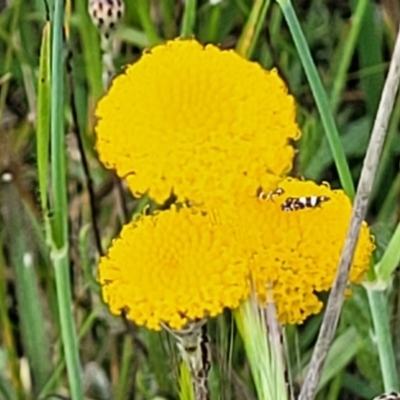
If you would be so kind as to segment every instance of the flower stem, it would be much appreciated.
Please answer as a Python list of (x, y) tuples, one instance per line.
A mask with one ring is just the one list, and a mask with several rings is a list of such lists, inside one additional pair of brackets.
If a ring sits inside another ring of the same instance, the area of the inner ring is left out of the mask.
[(323, 87), (305, 38), (298, 20), (290, 0), (276, 0), (280, 6), (290, 30), (303, 66), (311, 87), (316, 102), (332, 153), (342, 186), (348, 195), (354, 199), (354, 187), (350, 171), (343, 148), (341, 144), (338, 131), (332, 114), (330, 111), (330, 105), (325, 91)]
[(206, 319), (195, 322), (191, 322), (184, 328), (180, 330), (172, 330), (167, 327), (165, 327), (174, 337), (183, 361), (186, 365), (191, 377), (194, 394), (194, 400), (210, 400), (210, 395), (208, 387), (208, 373), (211, 365), (209, 360), (210, 356), (209, 341), (206, 330)]
[(234, 316), (237, 328), (244, 343), (244, 345), (258, 399), (261, 400), (272, 400), (277, 399), (284, 400), (288, 399), (288, 393), (286, 385), (282, 355), (280, 351), (281, 343), (276, 343), (276, 335), (271, 330), (267, 331), (271, 326), (269, 321), (270, 313), (267, 306), (267, 313), (262, 312), (253, 294), (251, 297), (241, 304), (239, 308), (234, 311)]

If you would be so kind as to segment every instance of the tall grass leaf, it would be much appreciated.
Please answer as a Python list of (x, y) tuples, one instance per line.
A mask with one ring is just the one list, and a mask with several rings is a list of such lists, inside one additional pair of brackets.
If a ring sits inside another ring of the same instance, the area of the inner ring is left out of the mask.
[(137, 0), (136, 5), (137, 3), (137, 9), (142, 26), (147, 36), (147, 38), (151, 46), (153, 46), (161, 42), (161, 38), (159, 36), (151, 15), (149, 2), (146, 0)]
[(290, 30), (293, 40), (295, 44), (313, 93), (321, 118), (339, 176), (343, 188), (350, 197), (354, 199), (354, 186), (348, 164), (345, 155), (343, 147), (341, 146), (339, 134), (332, 114), (330, 110), (329, 102), (311, 55), (310, 51), (299, 22), (290, 0), (276, 0), (280, 6)]
[(69, 270), (70, 265), (69, 254), (68, 223), (66, 154), (65, 153), (64, 110), (64, 92), (63, 53), (63, 39), (64, 5), (62, 1), (56, 1), (54, 5), (54, 9), (52, 25), (51, 76), (51, 153), (52, 160), (51, 167), (51, 180), (53, 216), (51, 238), (51, 256), (55, 272), (60, 329), (68, 374), (71, 400), (81, 400), (83, 396), (82, 375), (76, 331), (73, 315), (70, 275)]
[[(359, 340), (357, 332), (354, 327), (349, 327), (347, 330), (336, 337), (330, 348), (321, 379), (318, 390), (320, 390), (331, 380), (345, 368), (354, 358), (361, 346), (361, 341)], [(352, 345), (348, 346), (350, 342)]]
[(185, 3), (185, 7), (182, 21), (181, 32), (181, 36), (184, 38), (189, 38), (194, 35), (194, 30), (196, 19), (196, 10), (197, 0), (187, 0)]
[(37, 130), (36, 128), (37, 157), (39, 184), (41, 206), (46, 218), (48, 209), (47, 198), (49, 171), (49, 150), (50, 128), (50, 24), (48, 21), (43, 28), (40, 56), (38, 88)]
[[(13, 334), (13, 327), (8, 308), (8, 299), (6, 275), (6, 262), (4, 256), (3, 251), (0, 251), (0, 325), (2, 333), (2, 347), (0, 347), (0, 393), (7, 399), (8, 388), (12, 385), (14, 395), (11, 399), (23, 400), (25, 396), (22, 385), (21, 378), (19, 371), (19, 363), (16, 345)], [(3, 232), (0, 236), (0, 248), (5, 249), (5, 244), (3, 240)], [(3, 377), (3, 372), (6, 372), (6, 376)], [(10, 386), (8, 380), (10, 380)]]
[(181, 362), (180, 366), (179, 387), (179, 399), (182, 400), (195, 400), (194, 397), (194, 393), (191, 376), (190, 372), (188, 368), (184, 362)]
[(254, 298), (250, 298), (244, 302), (234, 311), (234, 315), (237, 327), (244, 343), (247, 359), (249, 363), (257, 394), (259, 400), (273, 400), (278, 399), (283, 400), (288, 398), (281, 356), (278, 349), (271, 345), (266, 327), (264, 316), (258, 307)]
[[(365, 69), (382, 64), (382, 30), (378, 28), (376, 6), (372, 1), (367, 1), (366, 8), (359, 36), (358, 46), (360, 69)], [(372, 118), (376, 113), (384, 82), (384, 75), (383, 71), (377, 71), (372, 74), (361, 76), (361, 85), (365, 94), (365, 99), (368, 113)], [(365, 0), (351, 0), (350, 4), (353, 11), (358, 7), (358, 3)]]
[(363, 25), (364, 17), (369, 1), (367, 0), (359, 0), (354, 10), (351, 20), (351, 27), (343, 46), (340, 56), (340, 62), (336, 71), (333, 75), (333, 85), (330, 97), (331, 108), (334, 115), (336, 112), (340, 102), (340, 97), (346, 83), (347, 75), (346, 75), (356, 48), (362, 25)]
[(103, 95), (102, 72), (102, 66), (100, 50), (100, 42), (98, 33), (91, 20), (87, 10), (88, 4), (88, 0), (81, 0), (76, 2), (75, 3), (79, 18), (78, 27), (82, 44), (82, 49), (84, 60), (85, 60), (86, 78), (88, 82), (90, 94), (89, 101), (95, 102)]
[[(35, 267), (35, 250), (32, 245), (34, 238), (30, 237), (31, 230), (21, 202), (21, 197), (13, 182), (9, 182), (6, 192), (2, 193), (3, 201), (3, 220), (5, 224), (7, 243), (10, 253), (10, 261), (16, 277), (16, 287), (22, 337), (33, 380), (33, 390), (36, 396), (51, 374), (52, 368), (50, 355), (49, 340), (46, 330), (46, 325), (42, 308), (42, 304)], [(16, 232), (25, 232), (25, 234), (16, 234)]]

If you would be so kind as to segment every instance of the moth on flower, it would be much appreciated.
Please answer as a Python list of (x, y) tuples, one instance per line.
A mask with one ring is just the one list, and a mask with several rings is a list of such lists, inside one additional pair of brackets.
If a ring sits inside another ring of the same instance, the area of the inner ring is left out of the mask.
[(320, 206), (324, 202), (325, 202), (331, 199), (326, 196), (303, 196), (296, 198), (289, 197), (285, 201), (281, 206), (283, 211), (295, 211), (307, 208), (315, 208)]
[[(320, 206), (324, 202), (325, 202), (331, 199), (327, 196), (319, 195), (310, 195), (312, 196), (287, 197), (281, 205), (281, 209), (284, 211), (294, 211), (301, 210), (307, 208), (315, 208)], [(258, 198), (262, 200), (275, 200), (276, 197), (281, 196), (285, 193), (284, 188), (279, 187), (271, 192), (266, 193), (260, 188), (258, 189), (257, 194)]]

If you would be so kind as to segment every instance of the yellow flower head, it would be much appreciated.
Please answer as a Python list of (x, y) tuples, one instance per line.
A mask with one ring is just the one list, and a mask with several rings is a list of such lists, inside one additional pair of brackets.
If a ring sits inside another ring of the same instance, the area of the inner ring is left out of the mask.
[(119, 176), (126, 178), (128, 185), (133, 193), (139, 195), (147, 191), (153, 199), (162, 203), (173, 191), (179, 200), (189, 199), (199, 203), (210, 198), (216, 199), (252, 193), (255, 186), (272, 187), (280, 176), (290, 170), (294, 151), (289, 141), (298, 138), (298, 128), (295, 121), (295, 103), (275, 70), (267, 71), (257, 64), (244, 59), (233, 51), (224, 51), (213, 45), (203, 46), (194, 40), (174, 40), (158, 46), (143, 55), (140, 60), (126, 69), (125, 73), (115, 79), (109, 92), (100, 102), (96, 112), (98, 118), (97, 133), (97, 148), (101, 161), (109, 168), (115, 169)]
[[(240, 229), (241, 242), (248, 248), (253, 255), (251, 268), (255, 288), (262, 303), (268, 297), (266, 292), (268, 283), (272, 284), (274, 300), (276, 304), (279, 318), (282, 323), (302, 323), (309, 315), (318, 313), (322, 307), (322, 302), (317, 298), (317, 293), (329, 290), (333, 283), (349, 223), (352, 207), (349, 199), (342, 190), (331, 190), (328, 185), (318, 185), (311, 181), (302, 181), (289, 178), (281, 183), (275, 192), (261, 194), (260, 198), (254, 197), (241, 206), (237, 215), (237, 225)], [(349, 278), (350, 283), (359, 283), (368, 269), (374, 245), (367, 225), (363, 223)]]
[(180, 329), (189, 322), (209, 316), (215, 316), (221, 313), (225, 307), (234, 308), (249, 294), (249, 273), (246, 260), (239, 248), (232, 245), (229, 228), (218, 223), (212, 215), (190, 208), (173, 208), (151, 216), (145, 216), (123, 227), (120, 237), (114, 241), (107, 255), (101, 258), (99, 265), (99, 280), (102, 286), (103, 297), (113, 314), (120, 314), (123, 309), (127, 310), (128, 318), (139, 324), (155, 330), (160, 329), (160, 323), (164, 323), (173, 329)]

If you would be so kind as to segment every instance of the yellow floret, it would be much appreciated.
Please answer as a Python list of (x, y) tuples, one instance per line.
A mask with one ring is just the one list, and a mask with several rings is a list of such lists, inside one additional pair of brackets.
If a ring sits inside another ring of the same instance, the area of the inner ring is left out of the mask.
[(275, 70), (267, 71), (257, 64), (244, 59), (233, 51), (224, 51), (212, 45), (203, 46), (194, 40), (174, 40), (158, 46), (143, 55), (139, 61), (127, 68), (125, 73), (115, 79), (109, 92), (100, 102), (96, 114), (99, 120), (96, 130), (97, 136), (97, 148), (101, 161), (109, 168), (115, 169), (120, 176), (125, 178), (133, 194), (138, 195), (148, 192), (152, 198), (162, 203), (173, 191), (180, 200), (189, 199), (196, 202), (248, 195), (258, 186), (273, 187), (279, 178), (291, 169), (294, 150), (289, 141), (298, 138), (299, 134), (295, 118), (295, 102)]
[(119, 314), (125, 309), (129, 318), (139, 324), (155, 330), (160, 329), (160, 323), (164, 323), (173, 329), (180, 329), (189, 322), (220, 314), (225, 307), (234, 308), (249, 294), (249, 273), (245, 258), (240, 248), (232, 246), (230, 230), (227, 226), (221, 226), (213, 216), (199, 210), (188, 208), (177, 209), (175, 207), (152, 216), (145, 216), (123, 227), (120, 237), (114, 241), (107, 255), (101, 258), (99, 265), (99, 280), (102, 286), (103, 297), (113, 314)]
[[(318, 293), (328, 291), (332, 286), (348, 227), (352, 208), (349, 198), (342, 190), (332, 190), (326, 185), (318, 185), (311, 181), (302, 181), (289, 178), (279, 184), (284, 193), (265, 200), (255, 197), (245, 201), (232, 211), (231, 220), (236, 217), (237, 236), (241, 238), (242, 245), (247, 247), (252, 254), (251, 269), (255, 287), (261, 302), (265, 302), (267, 283), (272, 283), (274, 300), (276, 304), (279, 318), (282, 323), (302, 323), (309, 315), (318, 313), (322, 309), (322, 304), (318, 297)], [(359, 283), (368, 269), (374, 245), (368, 226), (363, 222), (349, 277), (349, 283)], [(282, 211), (282, 205), (287, 198), (298, 198), (302, 196), (324, 196), (330, 199), (317, 206), (293, 211)]]

